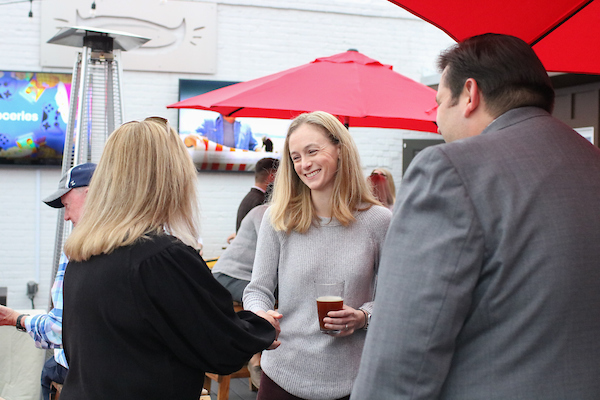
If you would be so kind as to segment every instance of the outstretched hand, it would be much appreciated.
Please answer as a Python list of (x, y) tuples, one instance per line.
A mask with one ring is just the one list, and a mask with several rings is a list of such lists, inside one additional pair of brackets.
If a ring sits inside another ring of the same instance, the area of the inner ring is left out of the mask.
[(282, 343), (277, 339), (281, 331), (279, 320), (284, 316), (276, 311), (272, 310), (268, 310), (267, 312), (261, 311), (257, 311), (256, 314), (270, 322), (276, 331), (276, 335), (275, 339), (271, 345), (266, 350), (272, 350), (277, 348)]
[(18, 312), (11, 309), (7, 307), (3, 306), (0, 305), (0, 326), (15, 326), (17, 318), (20, 314)]

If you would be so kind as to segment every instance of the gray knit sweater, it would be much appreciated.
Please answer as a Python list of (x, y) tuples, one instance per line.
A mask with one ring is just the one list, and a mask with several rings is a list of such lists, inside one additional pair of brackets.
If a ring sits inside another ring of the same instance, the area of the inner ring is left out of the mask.
[(348, 227), (342, 226), (337, 220), (321, 219), (320, 226), (313, 226), (304, 234), (275, 231), (270, 221), (270, 211), (266, 212), (260, 229), (252, 278), (244, 293), (243, 301), (245, 308), (254, 311), (274, 309), (273, 290), (279, 285), (278, 311), (284, 316), (281, 320), (280, 348), (263, 352), (261, 367), (268, 376), (289, 393), (305, 399), (336, 399), (349, 394), (358, 371), (366, 331), (360, 330), (347, 337), (335, 337), (319, 332), (314, 283), (318, 280), (329, 279), (345, 279), (345, 303), (356, 309), (362, 308), (372, 311), (377, 268), (384, 239), (391, 217), (391, 212), (382, 206), (373, 206), (368, 210), (356, 213), (356, 221)]
[(258, 233), (263, 216), (268, 206), (266, 205), (260, 205), (250, 210), (242, 221), (236, 237), (223, 253), (212, 269), (212, 273), (221, 273), (240, 280), (250, 281), (251, 277), (256, 248)]

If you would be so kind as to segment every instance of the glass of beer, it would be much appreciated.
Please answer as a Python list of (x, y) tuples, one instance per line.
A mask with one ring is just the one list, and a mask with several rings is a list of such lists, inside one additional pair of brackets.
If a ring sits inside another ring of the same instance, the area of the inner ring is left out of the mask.
[(335, 335), (340, 333), (340, 330), (325, 329), (324, 325), (323, 318), (326, 317), (329, 311), (335, 311), (342, 310), (343, 306), (344, 290), (344, 281), (337, 282), (316, 282), (316, 297), (318, 315), (321, 333), (323, 333)]

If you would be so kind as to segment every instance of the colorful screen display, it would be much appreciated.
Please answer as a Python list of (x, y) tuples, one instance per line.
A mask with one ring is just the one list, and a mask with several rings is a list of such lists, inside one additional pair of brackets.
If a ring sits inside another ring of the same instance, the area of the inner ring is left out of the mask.
[[(219, 114), (215, 112), (193, 109), (179, 109), (179, 131), (198, 170), (241, 171), (253, 171), (257, 161), (265, 157), (274, 158), (279, 158), (287, 130), (291, 121), (274, 119), (241, 117), (236, 119), (229, 133), (229, 146), (226, 138), (227, 134), (224, 121), (217, 122)], [(180, 101), (235, 83), (236, 82), (190, 80), (180, 79)]]
[(58, 73), (21, 72), (0, 71), (0, 164), (36, 164), (61, 165), (67, 123), (68, 119), (71, 90), (71, 74)]

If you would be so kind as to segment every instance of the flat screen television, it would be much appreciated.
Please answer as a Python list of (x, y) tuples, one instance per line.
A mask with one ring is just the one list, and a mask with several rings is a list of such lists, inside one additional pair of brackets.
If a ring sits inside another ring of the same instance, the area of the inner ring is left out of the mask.
[[(206, 131), (199, 128), (204, 125), (216, 129), (216, 123), (206, 125), (206, 121), (215, 121), (219, 114), (215, 112), (195, 109), (179, 109), (179, 121), (178, 130), (183, 139), (198, 170), (227, 171), (253, 171), (258, 160), (265, 157), (280, 158), (286, 133), (291, 121), (274, 119), (240, 117), (235, 120), (250, 127), (250, 131), (256, 145), (254, 149), (244, 148), (227, 147), (224, 142), (215, 142), (213, 138), (206, 135)], [(179, 79), (179, 101), (184, 100), (237, 82)]]
[(66, 128), (69, 114), (69, 108), (71, 92), (71, 74), (63, 73), (0, 71), (0, 164), (45, 165), (61, 165), (62, 159)]

